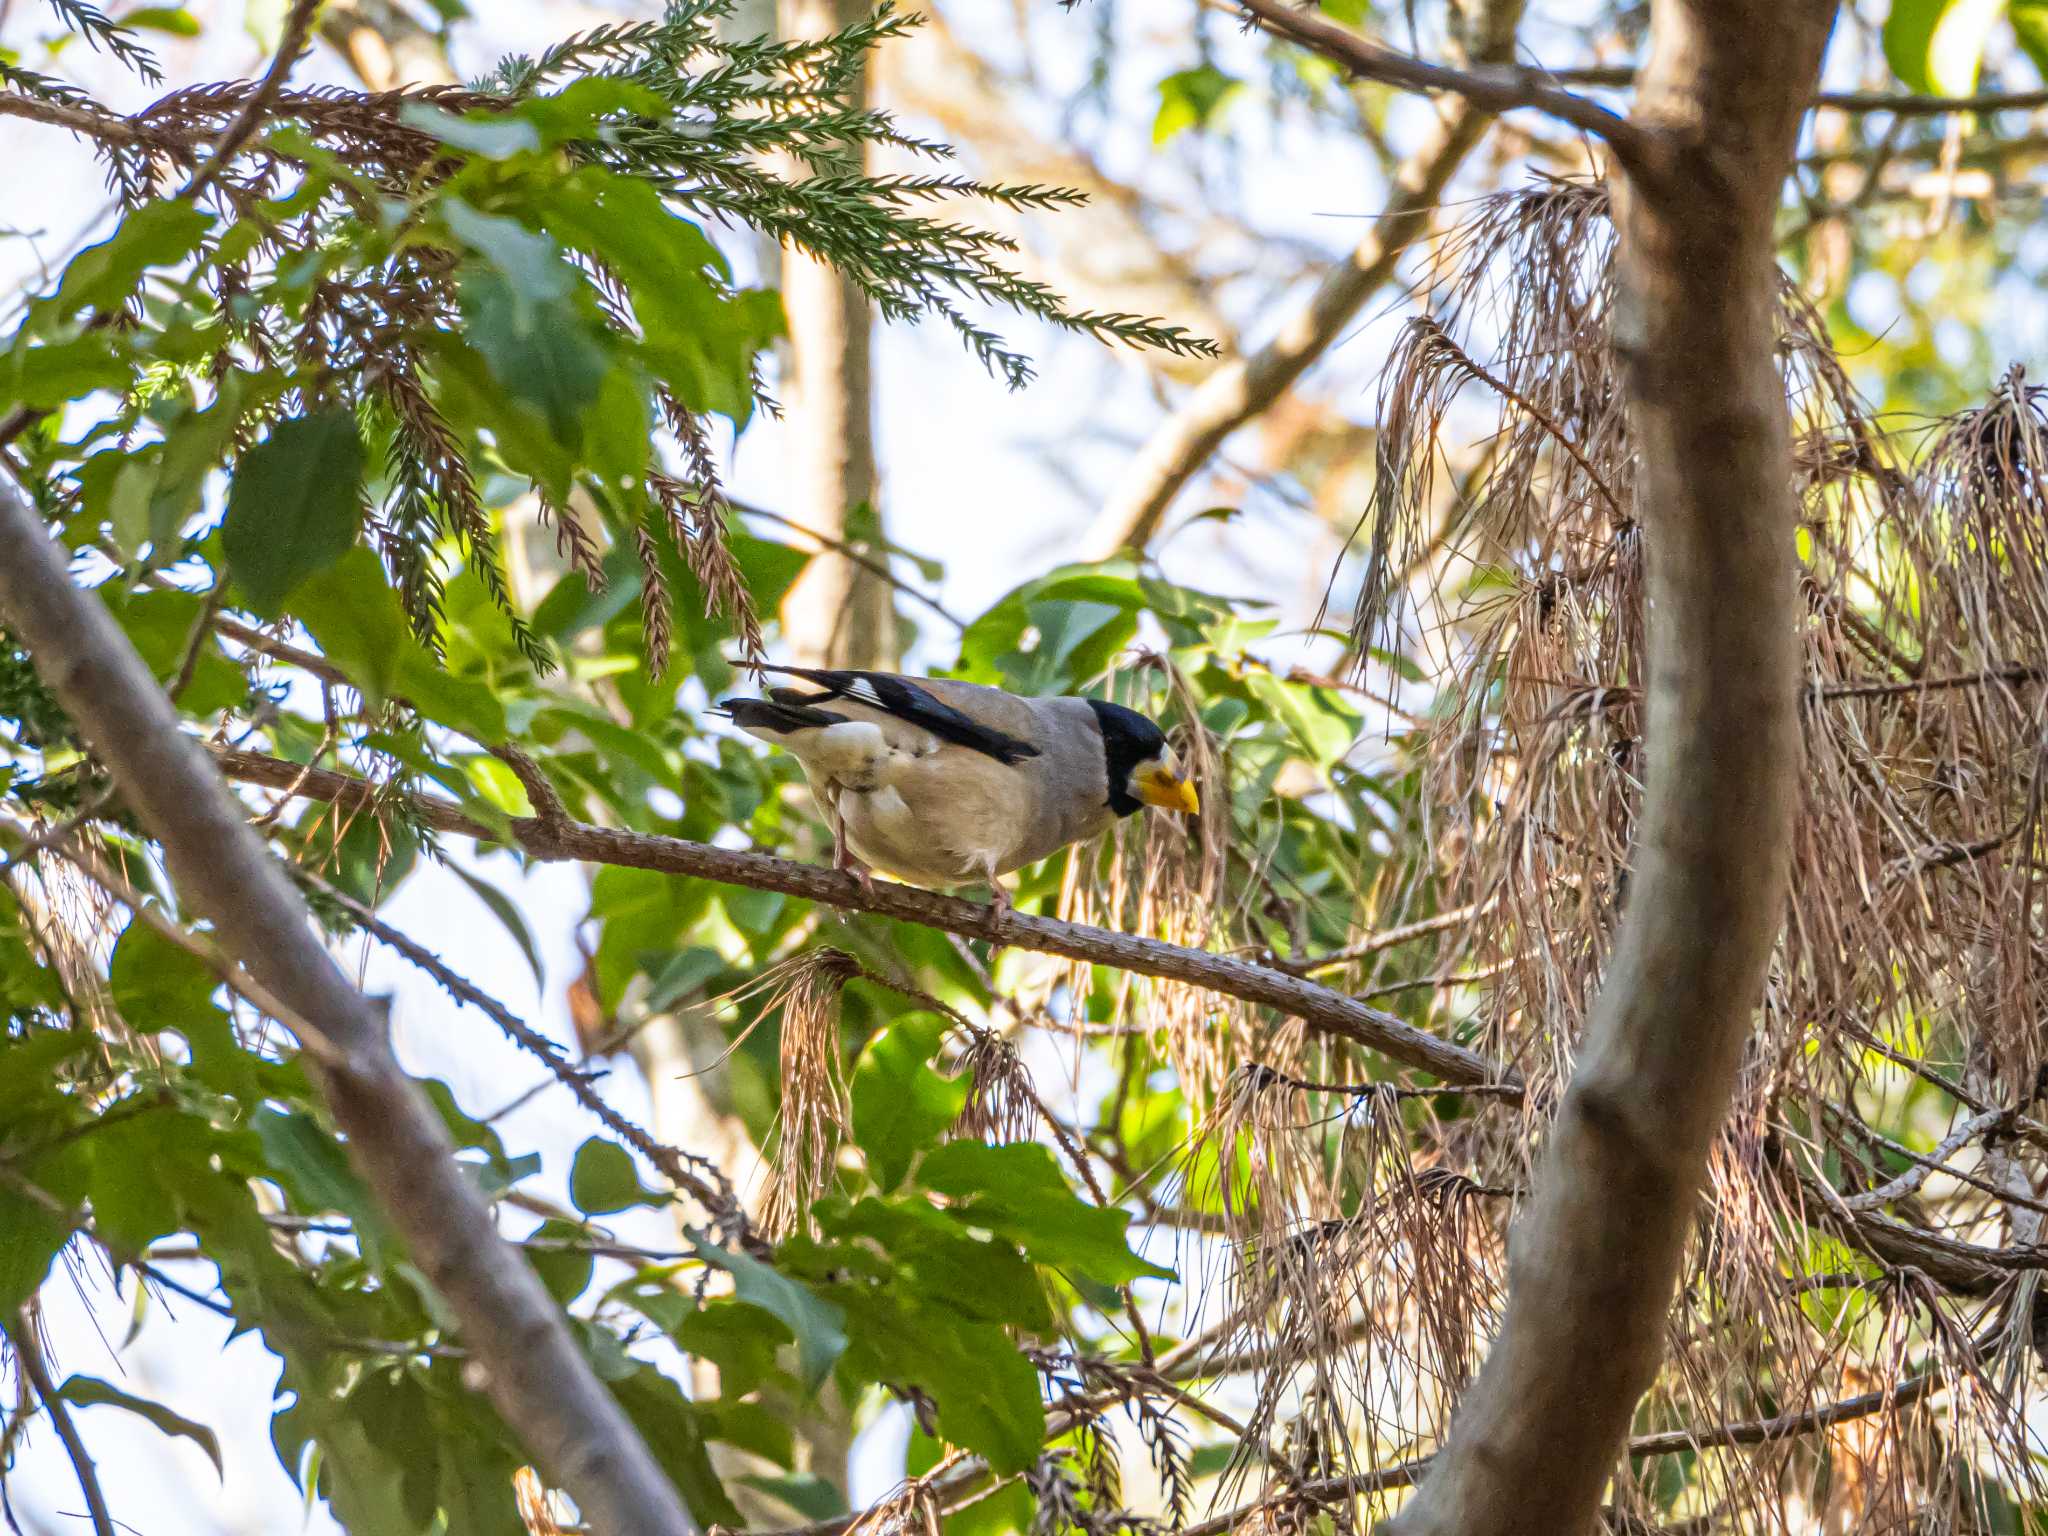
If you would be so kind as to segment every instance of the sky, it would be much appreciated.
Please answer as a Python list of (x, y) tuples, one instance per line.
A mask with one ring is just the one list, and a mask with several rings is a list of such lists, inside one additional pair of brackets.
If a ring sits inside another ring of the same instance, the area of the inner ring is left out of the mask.
[[(936, 594), (956, 613), (978, 613), (1025, 573), (1058, 563), (1162, 407), (1140, 372), (1087, 343), (1021, 319), (1003, 327), (1039, 361), (1039, 383), (1014, 393), (986, 374), (943, 328), (883, 328), (877, 341), (877, 444), (892, 539), (946, 563)], [(81, 1271), (43, 1291), (58, 1371), (98, 1375), (215, 1427), (226, 1454), (222, 1477), (198, 1450), (109, 1407), (78, 1413), (117, 1518), (146, 1536), (335, 1531), (322, 1509), (306, 1507), (269, 1446), (268, 1422), (278, 1365), (254, 1336), (226, 1342), (225, 1321), (189, 1303), (152, 1304), (132, 1332), (134, 1291), (118, 1297), (103, 1272)], [(579, 963), (571, 934), (588, 894), (577, 869), (542, 864), (525, 873), (501, 853), (471, 866), (519, 899), (542, 946), (547, 984), (538, 988), (513, 942), (454, 875), (424, 864), (384, 913), (558, 1041), (573, 1042), (562, 996)], [(1288, 114), (1248, 137), (1240, 161), (1200, 164), (1213, 187), (1254, 224), (1338, 257), (1356, 240), (1384, 193), (1361, 148)], [(420, 975), (383, 953), (350, 944), (342, 957), (366, 990), (391, 996), (397, 1048), (408, 1067), (446, 1079), (469, 1111), (487, 1115), (536, 1084), (542, 1069)], [(8, 196), (0, 207), (0, 293), (54, 264), (104, 212), (103, 186), (89, 154), (55, 130), (0, 118)], [(1319, 523), (1269, 503), (1246, 533), (1202, 524), (1171, 542), (1162, 558), (1170, 575), (1193, 584), (1276, 599), (1299, 621), (1312, 609), (1336, 549)], [(1149, 135), (1158, 79), (1196, 61), (1186, 34), (1187, 0), (1128, 0), (1116, 10), (1120, 39), (1106, 113), (1088, 146), (1110, 172), (1131, 181), (1193, 174), (1185, 158), (1159, 157)], [(454, 62), (465, 75), (591, 23), (594, 10), (527, 0), (471, 0), (481, 20), (457, 30)], [(543, 1153), (535, 1192), (563, 1200), (570, 1154), (597, 1126), (560, 1090), (538, 1094), (498, 1123), (510, 1148)], [(15, 1514), (37, 1536), (85, 1529), (76, 1483), (53, 1435), (40, 1424), (22, 1452), (12, 1484)], [(249, 74), (263, 63), (235, 0), (197, 4), (201, 36), (159, 48), (172, 86)], [(153, 92), (74, 44), (53, 67), (36, 56), (50, 13), (34, 0), (0, 0), (0, 36), (33, 66), (71, 75), (121, 109), (141, 107)], [(732, 453), (729, 482), (737, 498), (774, 508), (783, 502), (781, 427), (762, 417)], [(1375, 310), (1316, 372), (1326, 388), (1368, 396), (1395, 319)], [(864, 1435), (853, 1464), (854, 1500), (871, 1501), (899, 1476), (905, 1425), (894, 1413)], [(1070, 29), (1038, 24), (1031, 64), (1048, 83), (1081, 80), (1094, 22), (1076, 14)], [(962, 35), (1007, 58), (1016, 48), (1009, 0), (947, 0), (947, 14)], [(599, 1088), (624, 1115), (646, 1119), (646, 1087), (623, 1062)], [(674, 1239), (665, 1215), (641, 1210), (615, 1220), (622, 1238), (662, 1247)], [(1261, 339), (1287, 295), (1235, 295), (1249, 340)], [(928, 644), (911, 662), (947, 660), (945, 631), (919, 609)], [(1895, 295), (1865, 289), (1859, 319), (1878, 330)], [(299, 79), (348, 83), (337, 61), (315, 54)], [(2041, 310), (2014, 317), (2013, 344), (2041, 340)], [(1219, 24), (1216, 48), (1248, 57), (1253, 44)], [(205, 1291), (209, 1271), (188, 1263), (179, 1278)], [(1181, 514), (1208, 504), (1196, 489), (1182, 498)], [(1041, 1084), (1068, 1084), (1067, 1071), (1040, 1071)], [(744, 266), (751, 247), (733, 238), (725, 243)]]

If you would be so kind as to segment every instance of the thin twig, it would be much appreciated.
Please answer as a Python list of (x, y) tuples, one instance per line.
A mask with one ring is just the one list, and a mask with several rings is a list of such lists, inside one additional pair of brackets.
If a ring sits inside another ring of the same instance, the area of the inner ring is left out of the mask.
[(745, 1225), (739, 1203), (722, 1170), (709, 1160), (656, 1141), (648, 1132), (613, 1109), (564, 1058), (562, 1047), (521, 1020), (502, 1003), (459, 974), (408, 935), (379, 918), (371, 909), (310, 871), (300, 869), (297, 877), (343, 908), (360, 927), (429, 976), (455, 999), (487, 1015), (508, 1037), (542, 1061), (554, 1075), (603, 1124), (647, 1157), (676, 1187), (689, 1193), (723, 1224)]
[(62, 1398), (51, 1378), (36, 1334), (34, 1318), (26, 1307), (17, 1313), (14, 1326), (6, 1331), (23, 1374), (48, 1413), (69, 1458), (87, 1505), (95, 1536), (113, 1536), (113, 1523), (93, 1462)]
[(219, 176), (256, 132), (282, 92), (293, 66), (306, 50), (310, 30), (322, 0), (295, 0), (284, 26), (278, 47), (258, 86), (216, 141), (208, 158), (200, 164), (177, 195), (181, 198), (195, 197)]
[(1252, 23), (1328, 59), (1353, 76), (1416, 91), (1455, 93), (1489, 112), (1537, 109), (1605, 141), (1623, 164), (1632, 168), (1647, 161), (1654, 140), (1645, 130), (1599, 104), (1559, 86), (1547, 72), (1509, 65), (1460, 69), (1434, 64), (1384, 48), (1315, 12), (1303, 10), (1285, 0), (1235, 0)]

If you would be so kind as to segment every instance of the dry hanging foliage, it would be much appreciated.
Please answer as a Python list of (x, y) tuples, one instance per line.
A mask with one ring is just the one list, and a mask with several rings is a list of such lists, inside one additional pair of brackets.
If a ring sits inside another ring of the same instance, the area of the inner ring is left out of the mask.
[[(1802, 1509), (1830, 1532), (1966, 1528), (1984, 1516), (1979, 1467), (2038, 1490), (2017, 1417), (2039, 1324), (2032, 1262), (2048, 1128), (2032, 1116), (2048, 1064), (2048, 939), (2042, 782), (2048, 755), (2048, 395), (2013, 370), (1987, 404), (1943, 424), (1915, 449), (1864, 411), (1817, 313), (1789, 281), (1780, 288), (1778, 361), (1796, 432), (1807, 768), (1791, 902), (1730, 1122), (1717, 1148), (1662, 1376), (1637, 1415), (1639, 1431), (1710, 1429), (1677, 1512), (1708, 1516), (1711, 1529), (1767, 1530)], [(1314, 1447), (1289, 1479), (1246, 1450), (1238, 1469), (1264, 1478), (1266, 1512), (1283, 1523), (1312, 1480), (1345, 1520), (1356, 1482), (1430, 1453), (1493, 1331), (1505, 1293), (1504, 1240), (1564, 1082), (1626, 898), (1643, 773), (1644, 572), (1631, 440), (1611, 337), (1613, 236), (1602, 186), (1548, 179), (1489, 200), (1443, 246), (1382, 383), (1376, 491), (1364, 520), (1354, 655), (1380, 644), (1437, 651), (1452, 690), (1414, 736), (1443, 906), (1488, 916), (1441, 929), (1440, 965), (1477, 979), (1480, 1048), (1524, 1075), (1526, 1095), (1462, 1096), (1308, 1081), (1286, 1049), (1241, 1031), (1210, 1043), (1228, 1080), (1190, 1060), (1187, 1081), (1222, 1087), (1185, 1177), (1214, 1180), (1235, 1256), (1212, 1357), (1259, 1365), (1252, 1445), (1292, 1422), (1291, 1444)], [(1613, 1529), (1650, 1529), (1664, 1518), (1659, 1457), (1641, 1456), (1616, 1478)], [(1867, 1123), (1879, 1102), (1911, 1089), (1935, 1151), (1898, 1147)], [(1477, 468), (1457, 486), (1443, 483), (1447, 455), (1477, 441)], [(1800, 1424), (1801, 1413), (1875, 1392), (1853, 1415)]]

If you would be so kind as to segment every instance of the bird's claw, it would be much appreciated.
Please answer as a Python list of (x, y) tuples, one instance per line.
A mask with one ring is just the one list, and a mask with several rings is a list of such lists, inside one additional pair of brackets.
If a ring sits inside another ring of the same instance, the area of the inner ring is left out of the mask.
[(1015, 909), (1013, 900), (1005, 887), (993, 877), (989, 881), (991, 893), (989, 905), (989, 919), (990, 957), (991, 963), (1004, 947), (999, 933), (1004, 922)]

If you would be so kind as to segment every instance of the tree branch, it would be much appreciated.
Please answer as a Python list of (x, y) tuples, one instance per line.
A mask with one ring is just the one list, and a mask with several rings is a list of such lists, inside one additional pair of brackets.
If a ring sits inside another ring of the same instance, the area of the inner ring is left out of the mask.
[[(851, 875), (766, 855), (574, 821), (551, 824), (538, 818), (518, 818), (509, 827), (517, 848), (539, 859), (567, 859), (640, 868), (772, 891), (848, 910), (859, 910), (967, 936), (1195, 985), (1300, 1018), (1313, 1028), (1342, 1037), (1454, 1084), (1518, 1086), (1515, 1072), (1318, 983), (1234, 958), (1109, 930), (992, 908), (904, 885), (878, 881), (870, 894)], [(389, 797), (360, 778), (249, 752), (220, 751), (215, 758), (228, 777), (316, 800), (367, 807)], [(502, 834), (442, 801), (412, 796), (407, 809), (435, 831), (491, 842), (502, 841)]]
[(77, 587), (40, 517), (12, 486), (0, 480), (0, 613), (27, 647), (36, 669), (114, 777), (131, 809), (163, 849), (175, 885), (192, 912), (211, 918), (219, 941), (305, 1024), (305, 1064), (348, 1139), (350, 1153), (419, 1265), (456, 1314), (488, 1395), (554, 1482), (571, 1493), (594, 1527), (641, 1536), (696, 1536), (697, 1527), (610, 1393), (596, 1378), (536, 1274), (498, 1232), (490, 1208), (459, 1166), (440, 1116), (396, 1063), (380, 1013), (347, 982), (316, 936), (305, 903), (176, 714), (147, 668), (96, 596)]
[(1631, 167), (1648, 159), (1654, 137), (1639, 125), (1556, 84), (1546, 72), (1504, 63), (1463, 69), (1434, 64), (1379, 46), (1316, 12), (1302, 9), (1287, 0), (1234, 0), (1253, 25), (1328, 59), (1352, 76), (1417, 91), (1454, 93), (1485, 112), (1498, 113), (1521, 109), (1537, 109), (1606, 142), (1620, 163)]
[(47, 1368), (36, 1333), (33, 1315), (25, 1308), (16, 1315), (14, 1327), (2, 1330), (12, 1345), (21, 1371), (50, 1417), (71, 1464), (85, 1500), (95, 1536), (114, 1536), (114, 1525), (93, 1462)]
[(1341, 336), (1371, 296), (1393, 278), (1403, 254), (1429, 230), (1431, 216), (1453, 176), (1495, 117), (1467, 98), (1449, 107), (1431, 134), (1395, 171), (1391, 201), (1347, 259), (1329, 269), (1302, 307), (1257, 351), (1216, 368), (1152, 433), (1125, 465), (1118, 485), (1084, 537), (1083, 558), (1108, 559), (1126, 548), (1144, 550), (1156, 536), (1172, 502), (1232, 433), (1271, 407)]
[(1625, 920), (1510, 1250), (1508, 1298), (1499, 1335), (1426, 1481), (1389, 1528), (1407, 1536), (1570, 1536), (1590, 1528), (1638, 1399), (1654, 1378), (1709, 1152), (1723, 1122), (1785, 904), (1800, 755), (1794, 483), (1787, 401), (1774, 364), (1774, 217), (1835, 13), (1833, 0), (1653, 0), (1649, 48), (1627, 141), (1640, 148), (1616, 178), (1617, 278), (1614, 329), (1638, 456), (1637, 492), (1648, 572), (1648, 774)]

